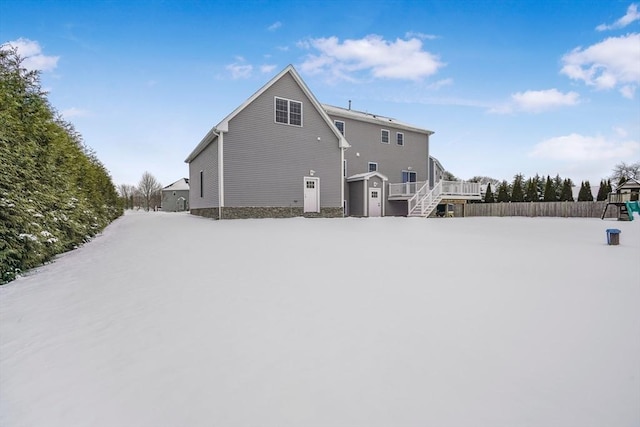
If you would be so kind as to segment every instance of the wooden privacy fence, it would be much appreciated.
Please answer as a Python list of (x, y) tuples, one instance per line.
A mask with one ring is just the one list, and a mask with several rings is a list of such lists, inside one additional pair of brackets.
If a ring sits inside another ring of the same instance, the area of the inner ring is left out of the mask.
[[(472, 203), (461, 205), (456, 205), (454, 211), (454, 216), (461, 216), (470, 217), (477, 216), (516, 216), (539, 217), (577, 217), (600, 218), (607, 203), (606, 201), (595, 201), (591, 202), (585, 201), (583, 202), (520, 202), (498, 203)], [(618, 209), (614, 204), (608, 208), (605, 218), (618, 218)]]

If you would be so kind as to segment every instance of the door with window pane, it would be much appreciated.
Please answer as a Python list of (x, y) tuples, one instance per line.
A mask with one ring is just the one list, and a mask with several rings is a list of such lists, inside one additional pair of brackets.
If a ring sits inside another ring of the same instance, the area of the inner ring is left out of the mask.
[(417, 191), (416, 187), (417, 175), (415, 171), (402, 171), (402, 182), (405, 183), (405, 194), (412, 194)]
[(319, 178), (304, 178), (304, 212), (320, 212), (319, 195)]

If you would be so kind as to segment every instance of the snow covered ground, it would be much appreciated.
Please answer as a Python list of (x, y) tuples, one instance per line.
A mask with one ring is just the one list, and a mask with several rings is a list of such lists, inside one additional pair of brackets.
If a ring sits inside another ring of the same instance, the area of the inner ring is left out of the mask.
[[(640, 222), (545, 218), (365, 219), (287, 219), (214, 221), (184, 214), (128, 213), (92, 241), (0, 289), (0, 426), (194, 427), (201, 426), (545, 426), (640, 426)], [(606, 228), (621, 228), (621, 246), (606, 245)]]

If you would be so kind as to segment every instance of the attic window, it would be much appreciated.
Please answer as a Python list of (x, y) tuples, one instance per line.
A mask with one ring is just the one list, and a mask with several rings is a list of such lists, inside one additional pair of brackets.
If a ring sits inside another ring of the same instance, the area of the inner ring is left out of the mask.
[(340, 132), (343, 135), (345, 135), (345, 122), (343, 121), (335, 120), (334, 122), (336, 127)]
[(300, 102), (283, 98), (275, 97), (275, 122), (278, 123), (302, 127), (302, 103)]
[(402, 146), (404, 146), (404, 134), (399, 132), (396, 134), (397, 144), (397, 145)]

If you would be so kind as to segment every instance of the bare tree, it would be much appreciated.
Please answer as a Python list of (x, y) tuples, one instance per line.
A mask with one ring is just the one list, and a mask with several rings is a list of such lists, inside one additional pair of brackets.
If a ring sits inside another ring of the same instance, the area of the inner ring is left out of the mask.
[(629, 164), (622, 162), (615, 165), (610, 178), (612, 182), (616, 185), (620, 185), (629, 179), (633, 179), (640, 180), (640, 162), (639, 162)]
[(134, 195), (136, 191), (136, 187), (134, 185), (126, 184), (120, 184), (117, 189), (121, 198), (123, 199), (124, 203), (125, 209), (133, 209), (134, 205), (133, 203)]
[(146, 171), (145, 170), (138, 185), (138, 189), (144, 199), (145, 205), (145, 209), (148, 211), (150, 208), (152, 199), (159, 198), (160, 193), (162, 188), (160, 183), (156, 179), (153, 175)]

